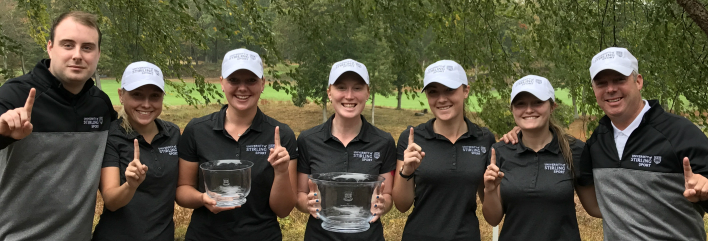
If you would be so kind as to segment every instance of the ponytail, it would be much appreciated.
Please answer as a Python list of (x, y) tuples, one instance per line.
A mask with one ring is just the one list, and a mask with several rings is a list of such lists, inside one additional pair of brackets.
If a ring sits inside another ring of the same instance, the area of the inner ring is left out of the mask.
[[(549, 121), (549, 127), (555, 135), (558, 142), (561, 153), (567, 165), (571, 172), (572, 180), (576, 179), (575, 178), (575, 168), (573, 164), (573, 156), (572, 151), (570, 145), (575, 143), (576, 139), (565, 132), (565, 130), (557, 123), (553, 117), (553, 113), (551, 113), (551, 117)], [(551, 99), (551, 106), (556, 105)]]
[(126, 132), (128, 134), (132, 133), (134, 131), (129, 121), (129, 117), (128, 117), (124, 106), (121, 106), (120, 110), (118, 113), (119, 120), (120, 119), (122, 119), (121, 126)]
[[(132, 133), (134, 131), (129, 121), (129, 118), (125, 110), (125, 106), (123, 105), (121, 105), (121, 107), (118, 113), (118, 118), (123, 120), (122, 121), (121, 126), (126, 132), (128, 134)], [(128, 94), (128, 91), (124, 89), (119, 90), (122, 91), (122, 94)]]

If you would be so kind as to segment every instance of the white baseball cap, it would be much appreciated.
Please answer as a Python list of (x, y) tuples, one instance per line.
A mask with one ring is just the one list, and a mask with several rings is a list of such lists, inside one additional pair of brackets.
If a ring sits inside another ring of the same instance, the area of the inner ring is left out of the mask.
[(545, 101), (551, 98), (555, 103), (555, 93), (554, 89), (550, 83), (546, 78), (540, 76), (532, 75), (527, 75), (520, 79), (515, 82), (512, 88), (510, 102), (512, 102), (517, 95), (522, 92), (527, 92), (533, 95), (540, 100)]
[(591, 65), (589, 69), (592, 81), (599, 72), (608, 69), (614, 70), (626, 76), (631, 75), (632, 71), (638, 72), (638, 60), (625, 48), (611, 47), (606, 49), (595, 55), (592, 59)]
[(365, 65), (357, 61), (350, 59), (347, 59), (340, 61), (333, 64), (329, 76), (329, 85), (334, 84), (341, 75), (347, 72), (353, 72), (357, 74), (364, 80), (367, 85), (369, 84), (369, 77), (367, 69)]
[(424, 85), (423, 90), (430, 84), (436, 82), (444, 85), (449, 88), (456, 89), (463, 85), (468, 85), (468, 82), (466, 73), (462, 66), (454, 61), (450, 60), (440, 60), (428, 66), (425, 71), (424, 78)]
[(244, 48), (232, 50), (225, 54), (222, 64), (221, 73), (222, 78), (226, 78), (233, 73), (241, 69), (245, 69), (250, 71), (260, 78), (263, 78), (263, 71), (262, 61), (259, 55), (252, 51), (248, 50)]
[(164, 77), (160, 68), (153, 64), (148, 62), (142, 61), (132, 63), (126, 67), (121, 79), (121, 88), (126, 90), (131, 91), (144, 85), (150, 84), (154, 85), (158, 87), (164, 92)]

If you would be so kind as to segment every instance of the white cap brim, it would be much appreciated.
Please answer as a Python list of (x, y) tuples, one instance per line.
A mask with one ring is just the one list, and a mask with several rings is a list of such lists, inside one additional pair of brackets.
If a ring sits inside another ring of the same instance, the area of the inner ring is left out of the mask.
[(122, 88), (128, 91), (131, 91), (136, 89), (142, 86), (147, 85), (149, 84), (154, 85), (161, 89), (164, 93), (165, 91), (163, 86), (162, 84), (155, 81), (147, 79), (143, 79), (145, 80), (135, 81), (134, 81), (130, 83), (123, 86)]
[(431, 81), (425, 85), (421, 91), (421, 93), (423, 93), (426, 87), (433, 83), (439, 83), (447, 87), (452, 89), (456, 89), (463, 85), (463, 83), (447, 78), (441, 77), (437, 77), (436, 79)]
[(554, 96), (549, 93), (548, 91), (544, 91), (539, 89), (524, 89), (517, 92), (512, 92), (511, 95), (511, 101), (512, 103), (516, 96), (517, 96), (521, 93), (526, 92), (531, 94), (537, 98), (542, 101), (546, 101), (552, 98), (554, 102), (555, 100)]
[(365, 83), (365, 84), (369, 85), (367, 78), (363, 77), (361, 74), (356, 71), (352, 70), (350, 70), (341, 73), (337, 75), (331, 76), (329, 81), (329, 85), (331, 85), (335, 84), (338, 79), (343, 75), (348, 72), (350, 72), (354, 73), (362, 79)]
[(223, 76), (221, 77), (226, 78), (235, 72), (239, 70), (244, 69), (248, 70), (253, 73), (259, 78), (263, 78), (263, 70), (259, 68), (255, 67), (241, 66), (233, 66), (221, 71)]
[(595, 76), (600, 72), (604, 70), (612, 70), (616, 71), (625, 76), (630, 76), (633, 70), (633, 69), (629, 67), (627, 67), (616, 65), (600, 65), (596, 66), (592, 66), (590, 70), (591, 74), (591, 80), (594, 80)]

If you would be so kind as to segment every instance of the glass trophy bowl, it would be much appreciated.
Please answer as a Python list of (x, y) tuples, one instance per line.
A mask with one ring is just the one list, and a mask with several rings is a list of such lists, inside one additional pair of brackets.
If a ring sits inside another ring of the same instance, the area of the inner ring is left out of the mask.
[(323, 222), (322, 226), (325, 230), (342, 233), (354, 233), (363, 232), (369, 229), (369, 221), (374, 217), (371, 211), (372, 204), (376, 198), (375, 193), (380, 193), (379, 190), (384, 179), (378, 175), (373, 175), (356, 173), (336, 172), (313, 174), (308, 176), (317, 187), (321, 208), (317, 214)]
[(206, 192), (208, 196), (217, 202), (216, 206), (221, 207), (230, 207), (243, 205), (246, 201), (246, 197), (249, 193), (251, 188), (251, 172), (252, 162), (243, 160), (217, 160), (202, 163), (200, 166), (203, 176)]

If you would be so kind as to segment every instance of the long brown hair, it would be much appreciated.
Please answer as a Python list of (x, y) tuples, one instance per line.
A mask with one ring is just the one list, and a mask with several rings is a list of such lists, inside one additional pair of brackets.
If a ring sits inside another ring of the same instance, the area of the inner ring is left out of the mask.
[[(554, 117), (553, 111), (552, 110), (549, 120), (549, 127), (553, 132), (555, 134), (558, 141), (559, 148), (561, 152), (569, 170), (571, 171), (571, 175), (574, 181), (575, 175), (575, 169), (573, 163), (573, 154), (570, 145), (574, 143), (577, 139), (566, 133), (564, 129), (557, 123)], [(553, 100), (549, 100), (551, 106), (557, 106)]]

